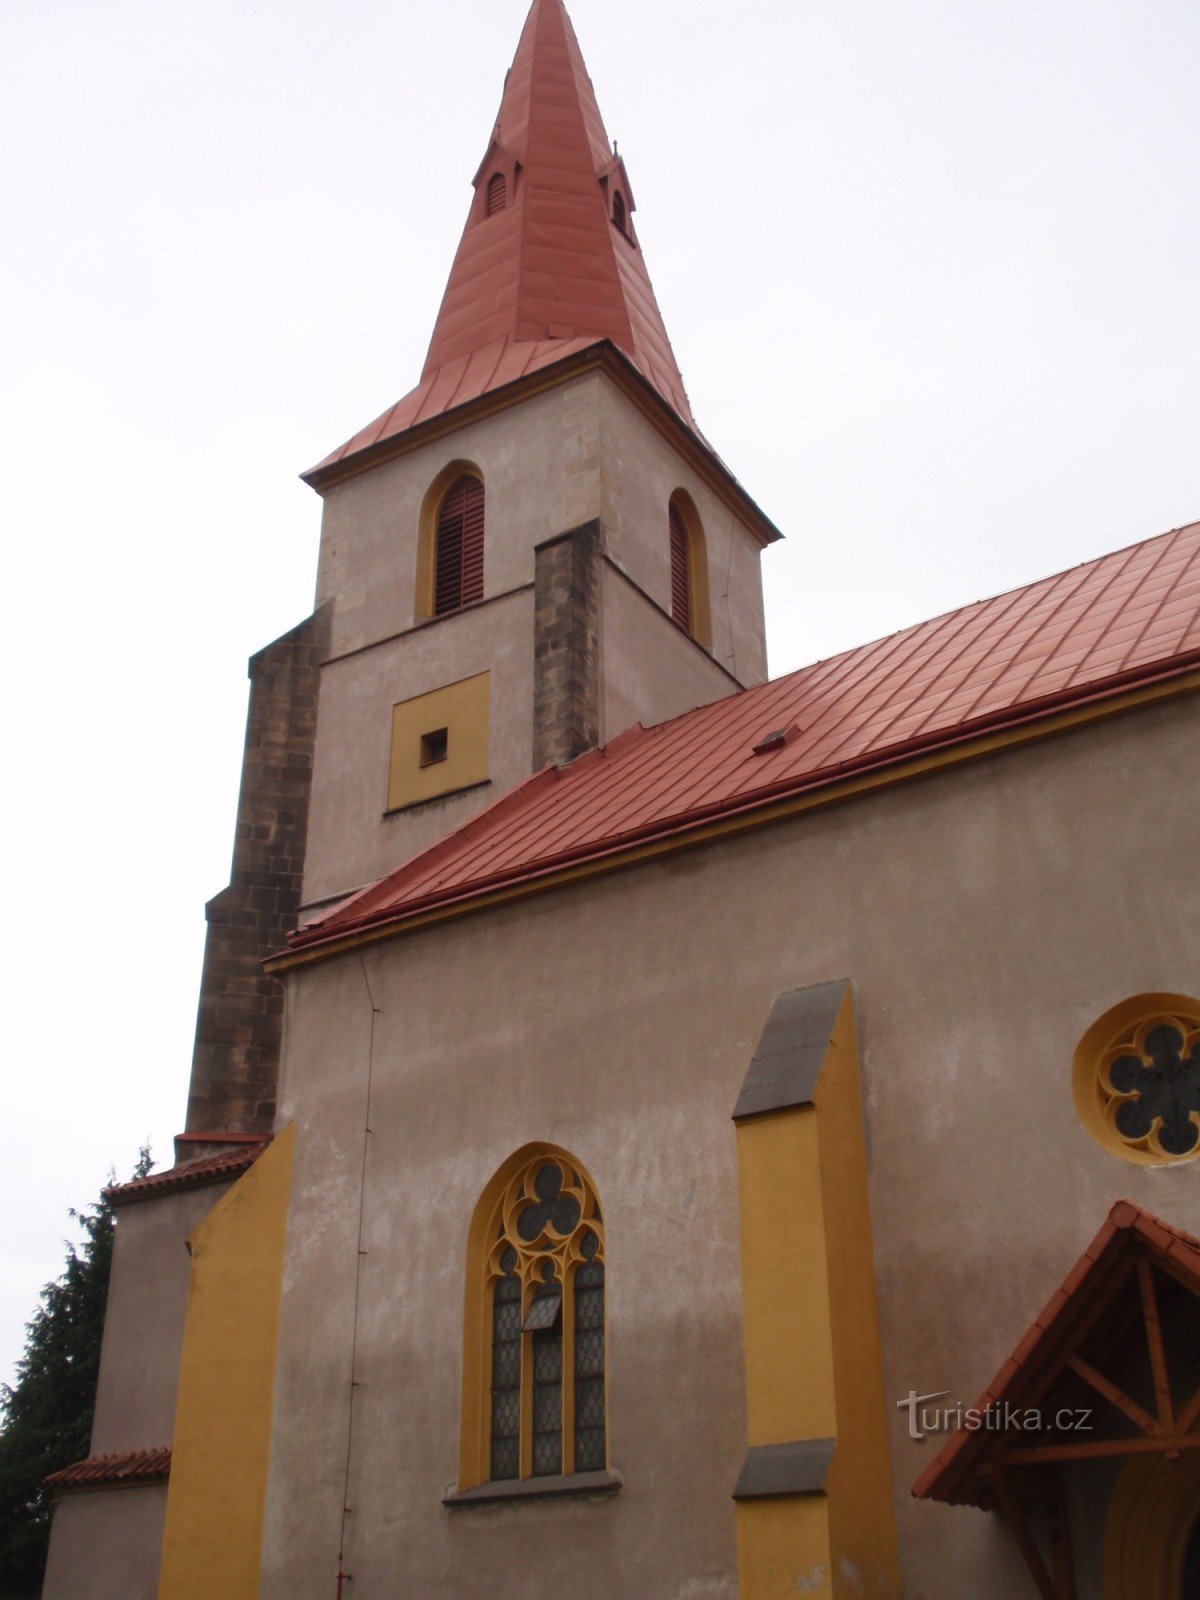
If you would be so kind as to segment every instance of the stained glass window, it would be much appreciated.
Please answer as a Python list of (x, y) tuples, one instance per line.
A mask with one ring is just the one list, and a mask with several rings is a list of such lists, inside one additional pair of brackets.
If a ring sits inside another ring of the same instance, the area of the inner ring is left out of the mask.
[(574, 1283), (574, 1462), (576, 1472), (602, 1470), (606, 1462), (604, 1374), (605, 1368), (604, 1312), (604, 1267), (595, 1260), (578, 1269)]
[(507, 1185), (492, 1227), (489, 1255), (492, 1290), (492, 1377), (490, 1422), (490, 1476), (493, 1480), (599, 1471), (606, 1466), (603, 1224), (597, 1198), (576, 1164), (545, 1155), (525, 1163)]
[(532, 1471), (535, 1476), (556, 1475), (562, 1472), (562, 1412), (563, 1334), (560, 1320), (556, 1325), (539, 1329), (532, 1334), (533, 1397), (532, 1442)]
[(521, 1384), (521, 1285), (518, 1277), (511, 1273), (496, 1283), (493, 1296), (491, 1423), (491, 1460), (490, 1475), (493, 1480), (519, 1477), (520, 1392)]

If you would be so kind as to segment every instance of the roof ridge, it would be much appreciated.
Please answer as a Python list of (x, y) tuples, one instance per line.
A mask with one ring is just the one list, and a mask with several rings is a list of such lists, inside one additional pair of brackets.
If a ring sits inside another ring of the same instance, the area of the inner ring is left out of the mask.
[(1120, 1199), (1114, 1203), (1109, 1212), (1109, 1219), (1116, 1228), (1143, 1231), (1148, 1224), (1200, 1252), (1200, 1238), (1177, 1226), (1168, 1222), (1147, 1208), (1127, 1199)]
[[(692, 707), (644, 728), (645, 734), (654, 735), (673, 724), (746, 696), (755, 696), (770, 688), (793, 681), (813, 671), (897, 640), (902, 637), (949, 621), (975, 609), (1032, 590), (1146, 545), (1172, 537), (1193, 527), (1200, 528), (1199, 520), (1100, 555), (1036, 579), (970, 601), (837, 652), (830, 656), (819, 658), (759, 684), (742, 685), (719, 699)], [(615, 741), (610, 741), (600, 749), (610, 749)]]
[[(904, 634), (920, 630), (964, 613), (1068, 576), (1089, 567), (1094, 567), (1117, 556), (1200, 527), (1200, 519), (1121, 547), (1021, 584), (1011, 586), (909, 624), (826, 657), (820, 658), (768, 682), (777, 683), (825, 664), (836, 661), (898, 638)], [(766, 685), (752, 685), (744, 692), (752, 692)]]

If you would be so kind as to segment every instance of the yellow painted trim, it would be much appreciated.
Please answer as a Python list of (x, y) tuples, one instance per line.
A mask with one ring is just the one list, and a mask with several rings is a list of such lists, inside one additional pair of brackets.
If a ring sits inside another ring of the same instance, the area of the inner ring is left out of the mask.
[(598, 857), (539, 874), (536, 878), (477, 892), (457, 902), (410, 914), (381, 926), (364, 929), (322, 946), (283, 952), (264, 963), (266, 971), (278, 972), (327, 959), (451, 919), (749, 831), (955, 767), (1012, 748), (1028, 744), (1137, 708), (1178, 697), (1200, 688), (1200, 672), (1191, 672), (1169, 681), (1115, 695), (1068, 712), (1045, 716), (999, 733), (981, 735), (909, 760), (892, 763), (848, 779), (832, 782), (779, 801), (749, 804), (745, 810), (694, 826), (671, 836), (610, 851)]
[[(601, 1242), (595, 1260), (605, 1263), (604, 1230), (596, 1186), (587, 1170), (572, 1153), (551, 1143), (534, 1142), (522, 1146), (502, 1164), (481, 1193), (468, 1230), (463, 1318), (463, 1365), (460, 1421), (459, 1490), (471, 1489), (489, 1480), (492, 1294), (500, 1275), (499, 1257), (508, 1244), (517, 1249), (522, 1287), (522, 1318), (533, 1300), (535, 1263), (547, 1259), (547, 1251), (529, 1249), (511, 1226), (521, 1196), (522, 1180), (541, 1163), (550, 1159), (574, 1171), (580, 1182), (573, 1187), (580, 1200), (581, 1219), (575, 1233), (553, 1252), (564, 1288), (562, 1415), (563, 1439), (562, 1470), (567, 1475), (574, 1469), (574, 1303), (571, 1292), (581, 1259), (577, 1246), (586, 1232), (593, 1231)], [(522, 1334), (519, 1475), (524, 1479), (532, 1474), (532, 1334)], [(607, 1382), (605, 1388), (607, 1441)]]
[[(489, 774), (489, 674), (484, 672), (401, 702), (393, 707), (386, 810), (392, 811), (487, 781)], [(447, 756), (432, 765), (422, 765), (422, 736), (441, 729), (447, 730)]]
[(708, 551), (702, 521), (691, 497), (685, 489), (677, 489), (670, 497), (670, 503), (677, 507), (682, 517), (687, 537), (688, 574), (690, 617), (688, 630), (692, 638), (706, 650), (712, 650), (712, 635)]
[(1137, 1141), (1126, 1140), (1117, 1130), (1114, 1118), (1125, 1098), (1114, 1095), (1106, 1071), (1118, 1056), (1140, 1050), (1145, 1035), (1159, 1021), (1172, 1021), (1184, 1032), (1185, 1051), (1200, 1039), (1200, 998), (1170, 993), (1149, 993), (1132, 996), (1109, 1009), (1088, 1028), (1076, 1049), (1072, 1069), (1073, 1091), (1079, 1118), (1096, 1143), (1116, 1157), (1135, 1164), (1158, 1167), (1183, 1165), (1200, 1157), (1200, 1147), (1182, 1156), (1169, 1156), (1158, 1147), (1152, 1133)]
[(828, 1503), (824, 1495), (812, 1495), (799, 1498), (738, 1501), (735, 1511), (740, 1596), (745, 1600), (829, 1600), (837, 1593), (834, 1583), (834, 1560), (830, 1536)]
[(831, 1315), (817, 1115), (812, 1108), (748, 1119), (737, 1126), (737, 1138), (748, 1443), (760, 1445), (834, 1436), (837, 1428)]
[[(819, 1158), (826, 1233), (827, 1290), (832, 1328), (837, 1443), (828, 1483), (831, 1544), (838, 1567), (834, 1593), (890, 1599), (900, 1592), (888, 1443), (889, 1408), (884, 1387), (882, 1342), (878, 1322), (869, 1195), (869, 1178), (863, 1129), (859, 1063), (853, 1002), (848, 990), (815, 1092), (813, 1109), (819, 1130)], [(860, 1574), (861, 1587), (846, 1580), (849, 1570)]]
[(445, 436), (599, 369), (605, 372), (666, 441), (673, 445), (722, 503), (734, 511), (763, 546), (781, 540), (783, 535), (711, 452), (639, 374), (626, 357), (609, 344), (598, 344), (450, 411), (412, 426), (401, 434), (354, 453), (351, 457), (300, 475), (318, 493)]
[(748, 1443), (754, 1446), (832, 1437), (837, 1442), (825, 1492), (736, 1502), (741, 1600), (770, 1600), (799, 1592), (890, 1600), (899, 1592), (899, 1573), (888, 1457), (887, 1408), (883, 1382), (853, 1006), (847, 987), (811, 1104), (744, 1119), (737, 1126)]
[(463, 476), (474, 477), (485, 488), (485, 530), (486, 526), (486, 486), (482, 472), (474, 462), (457, 458), (445, 466), (434, 478), (423, 500), (419, 516), (417, 559), (414, 590), (414, 615), (417, 622), (433, 620), (435, 613), (435, 587), (437, 526), (442, 502), (449, 489)]
[(189, 1238), (190, 1282), (177, 1400), (158, 1600), (255, 1600), (258, 1594), (263, 1520), (272, 1418), (277, 1333), (293, 1148), (293, 1129), (289, 1126), (214, 1207)]
[(1177, 1461), (1161, 1456), (1142, 1456), (1127, 1462), (1114, 1488), (1106, 1518), (1103, 1542), (1104, 1600), (1146, 1600), (1150, 1597), (1170, 1599), (1181, 1593), (1182, 1566), (1189, 1537), (1196, 1523), (1200, 1504), (1200, 1452), (1187, 1452)]

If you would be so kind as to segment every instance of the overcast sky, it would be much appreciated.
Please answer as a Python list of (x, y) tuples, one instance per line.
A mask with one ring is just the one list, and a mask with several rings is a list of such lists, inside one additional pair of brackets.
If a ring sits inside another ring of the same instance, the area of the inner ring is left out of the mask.
[[(161, 1166), (183, 1121), (206, 900), (227, 881), (245, 705), (245, 658), (309, 611), (321, 508), (296, 476), (414, 385), (524, 13), (523, 0), (286, 0), (165, 6), (158, 0), (6, 0), (0, 103), (5, 232), (0, 418), (7, 556), (7, 1093), (0, 1248), (0, 1376), (10, 1368), (41, 1284), (59, 1270), (70, 1207), (87, 1204), (112, 1168), (125, 1177), (147, 1138)], [(789, 537), (765, 557), (771, 664), (776, 673), (1198, 517), (1200, 9), (1193, 0), (791, 0), (573, 1), (572, 13), (609, 130), (619, 141), (639, 201), (638, 230), (698, 420), (728, 464)]]

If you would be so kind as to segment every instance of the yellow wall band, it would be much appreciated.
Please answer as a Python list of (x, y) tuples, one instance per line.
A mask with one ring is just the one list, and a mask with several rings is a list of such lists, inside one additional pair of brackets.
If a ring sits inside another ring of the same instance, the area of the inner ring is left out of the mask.
[[(401, 702), (393, 707), (387, 806), (390, 811), (486, 781), (489, 771), (489, 674), (485, 672)], [(432, 740), (440, 735), (441, 750), (433, 749)]]
[[(852, 998), (849, 984), (826, 984), (777, 999), (736, 1109), (749, 1455), (739, 1485), (736, 1514), (741, 1600), (769, 1600), (798, 1593), (889, 1600), (898, 1593), (898, 1565), (887, 1446), (887, 1412), (875, 1296), (866, 1164)], [(792, 1466), (763, 1474), (762, 1459), (783, 1443), (793, 1445)], [(834, 1444), (827, 1473), (819, 1468), (822, 1441)]]
[(203, 1220), (190, 1239), (191, 1277), (180, 1373), (158, 1600), (254, 1600), (258, 1593), (264, 1507), (272, 1415), (276, 1345), (294, 1133), (289, 1126)]
[(740, 1596), (754, 1600), (829, 1600), (835, 1594), (827, 1499), (822, 1494), (799, 1498), (740, 1501), (736, 1509), (737, 1538)]

